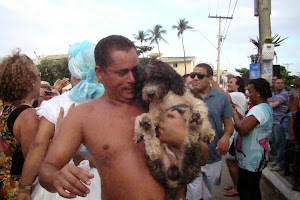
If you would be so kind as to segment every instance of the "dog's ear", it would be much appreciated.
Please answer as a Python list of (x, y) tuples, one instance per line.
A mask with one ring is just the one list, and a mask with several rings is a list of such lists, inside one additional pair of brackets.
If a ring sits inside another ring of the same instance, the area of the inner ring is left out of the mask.
[(176, 73), (178, 72), (174, 72), (179, 76), (175, 76), (173, 83), (171, 87), (172, 87), (172, 91), (177, 95), (182, 96), (186, 91), (186, 87), (184, 79), (178, 74)]
[(135, 90), (134, 95), (135, 102), (142, 108), (146, 109), (148, 108), (148, 104), (147, 102), (143, 100), (142, 95), (142, 90), (144, 86), (144, 81), (145, 83), (146, 77), (145, 66), (139, 64), (136, 69), (135, 73), (134, 74), (135, 81), (134, 90)]

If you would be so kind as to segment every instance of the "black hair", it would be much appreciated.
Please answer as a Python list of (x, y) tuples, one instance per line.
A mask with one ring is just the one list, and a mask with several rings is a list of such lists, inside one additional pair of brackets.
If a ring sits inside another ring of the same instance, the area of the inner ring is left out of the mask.
[(236, 85), (238, 85), (239, 86), (238, 91), (244, 93), (245, 93), (245, 82), (244, 81), (241, 77), (237, 76), (232, 77), (236, 79)]
[(259, 78), (257, 79), (253, 79), (249, 80), (248, 85), (253, 84), (255, 90), (259, 92), (260, 96), (266, 100), (271, 97), (272, 97), (272, 91), (271, 93), (270, 83), (264, 79), (263, 78)]
[(102, 69), (106, 69), (106, 68), (112, 61), (112, 59), (110, 55), (112, 51), (113, 50), (128, 51), (132, 49), (132, 48), (136, 50), (134, 43), (126, 37), (118, 35), (111, 35), (107, 37), (100, 40), (97, 44), (95, 48), (94, 55), (95, 53), (95, 61), (97, 66), (98, 66)]
[(208, 76), (209, 77), (213, 76), (213, 71), (211, 66), (206, 63), (199, 63), (201, 64), (197, 64), (195, 67), (195, 68), (198, 67), (205, 68)]

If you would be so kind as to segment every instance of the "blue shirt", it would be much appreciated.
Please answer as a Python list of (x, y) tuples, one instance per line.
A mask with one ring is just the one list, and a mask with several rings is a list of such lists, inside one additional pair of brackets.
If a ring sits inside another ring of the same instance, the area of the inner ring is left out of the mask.
[(229, 118), (233, 115), (231, 106), (229, 100), (227, 96), (224, 92), (217, 91), (216, 89), (212, 88), (211, 89), (210, 94), (206, 96), (203, 100), (208, 108), (208, 117), (213, 129), (214, 130), (216, 135), (215, 135), (214, 139), (211, 144), (208, 144), (209, 156), (209, 162), (207, 163), (212, 163), (217, 162), (221, 160), (222, 156), (220, 153), (219, 155), (217, 149), (216, 151), (217, 144), (219, 140), (223, 135), (223, 123), (225, 118)]
[(275, 108), (273, 108), (273, 124), (280, 124), (281, 119), (285, 116), (288, 109), (289, 97), (288, 93), (284, 90), (281, 91), (281, 92), (277, 94), (273, 93), (272, 97), (267, 100), (270, 102), (275, 102), (276, 100), (281, 104)]
[(240, 143), (241, 139), (241, 145), (239, 148), (236, 144), (236, 157), (240, 168), (253, 172), (257, 172), (262, 170), (266, 165), (270, 155), (270, 148), (268, 142), (268, 138), (272, 131), (273, 121), (273, 114), (272, 109), (266, 102), (261, 104), (257, 105), (250, 109), (246, 116), (247, 117), (253, 115), (257, 119), (259, 123), (249, 134), (243, 136), (237, 135), (236, 143)]

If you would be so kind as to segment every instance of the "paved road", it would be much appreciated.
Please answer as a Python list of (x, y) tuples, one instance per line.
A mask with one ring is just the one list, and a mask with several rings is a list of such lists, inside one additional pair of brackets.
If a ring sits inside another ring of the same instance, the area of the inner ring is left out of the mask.
[[(224, 187), (227, 186), (231, 186), (232, 184), (232, 180), (231, 180), (227, 166), (223, 158), (222, 175), (222, 181), (220, 186), (214, 186), (213, 189), (213, 193), (214, 197), (210, 199), (212, 200), (216, 200), (214, 199), (221, 200), (237, 200), (241, 199), (237, 196), (235, 197), (227, 197), (222, 194), (225, 193)], [(262, 196), (262, 200), (286, 200), (286, 199), (272, 184), (268, 182), (268, 180), (263, 177), (262, 178), (260, 183), (260, 187)]]

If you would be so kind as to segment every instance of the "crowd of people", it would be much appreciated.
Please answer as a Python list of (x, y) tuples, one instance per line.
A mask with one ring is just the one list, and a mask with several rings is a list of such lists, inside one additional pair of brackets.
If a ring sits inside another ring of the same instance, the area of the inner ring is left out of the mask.
[[(16, 199), (20, 200), (41, 199), (49, 200), (70, 198), (85, 199), (165, 199), (165, 189), (150, 175), (143, 142), (134, 144), (133, 139), (135, 117), (148, 111), (135, 103), (135, 72), (139, 64), (135, 46), (127, 37), (112, 35), (100, 40), (97, 45), (87, 41), (79, 42), (70, 46), (68, 67), (72, 77), (57, 80), (52, 87), (47, 81), (41, 81), (39, 71), (30, 58), (19, 51), (4, 59), (0, 65), (0, 97), (2, 104), (0, 132), (0, 199)], [(300, 192), (299, 175), (300, 156), (299, 105), (300, 80), (296, 78), (294, 87), (289, 93), (284, 90), (284, 80), (275, 76), (272, 85), (263, 78), (251, 80), (246, 84), (240, 76), (231, 77), (226, 92), (214, 81), (212, 67), (204, 62), (196, 65), (192, 72), (183, 76), (189, 89), (195, 97), (205, 102), (208, 109), (208, 118), (215, 132), (215, 139), (209, 144), (201, 144), (201, 149), (204, 162), (198, 177), (192, 182), (179, 188), (176, 199), (200, 200), (213, 197), (212, 186), (221, 182), (222, 155), (224, 156), (234, 185), (226, 187), (225, 196), (240, 196), (240, 199), (261, 199), (259, 184), (263, 170), (270, 160), (274, 161), (272, 170), (285, 170), (288, 174), (291, 166), (294, 179), (293, 189)], [(173, 111), (172, 117), (167, 117), (160, 122), (159, 140), (180, 149), (184, 144), (186, 129), (183, 117), (177, 111)], [(292, 154), (286, 154), (291, 149)]]

